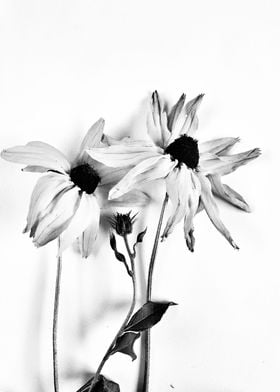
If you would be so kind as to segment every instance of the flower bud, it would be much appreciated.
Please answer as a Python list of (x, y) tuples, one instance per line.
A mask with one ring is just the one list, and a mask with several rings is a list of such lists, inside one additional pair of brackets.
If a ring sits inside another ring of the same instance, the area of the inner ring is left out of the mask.
[(134, 221), (135, 223), (135, 218), (137, 214), (131, 217), (131, 210), (129, 213), (125, 214), (121, 214), (119, 213), (115, 214), (111, 223), (114, 229), (118, 235), (123, 236), (127, 235), (132, 233), (133, 227)]

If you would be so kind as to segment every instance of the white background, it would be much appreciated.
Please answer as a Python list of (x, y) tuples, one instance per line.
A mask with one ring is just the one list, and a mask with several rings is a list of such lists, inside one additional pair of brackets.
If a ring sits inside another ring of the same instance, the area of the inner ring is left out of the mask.
[[(112, 135), (133, 133), (137, 137), (145, 132), (145, 106), (148, 95), (156, 88), (173, 102), (183, 91), (190, 98), (203, 91), (206, 95), (199, 111), (200, 127), (197, 137), (203, 139), (225, 136), (238, 136), (242, 139), (236, 151), (260, 146), (264, 154), (257, 160), (224, 179), (245, 197), (252, 206), (253, 214), (247, 214), (220, 203), (221, 215), (241, 249), (236, 253), (213, 227), (204, 213), (196, 219), (196, 251), (191, 255), (185, 247), (181, 225), (177, 227), (172, 237), (160, 246), (153, 297), (177, 301), (179, 306), (170, 309), (162, 321), (153, 331), (151, 392), (262, 392), (280, 390), (280, 287), (278, 202), (279, 198), (279, 43), (279, 1), (149, 1), (1, 0), (0, 149), (34, 140), (49, 142), (71, 156), (87, 129), (101, 116), (106, 119), (106, 131)], [(52, 392), (51, 353), (51, 322), (55, 269), (55, 243), (37, 251), (27, 236), (22, 235), (30, 195), (38, 175), (21, 173), (20, 166), (0, 161), (0, 227), (1, 249), (0, 294), (1, 307), (0, 358), (0, 392)], [(74, 391), (81, 383), (81, 372), (94, 370), (123, 318), (128, 305), (130, 285), (121, 265), (115, 261), (105, 241), (88, 261), (81, 261), (78, 255), (69, 250), (64, 255), (61, 310), (59, 327), (60, 369), (63, 381), (62, 391)], [(107, 364), (103, 372), (120, 384), (122, 392), (133, 392), (139, 361), (131, 362), (130, 358), (118, 353)], [(158, 211), (154, 204), (138, 224), (140, 229), (147, 224), (149, 229), (140, 269), (146, 266)]]

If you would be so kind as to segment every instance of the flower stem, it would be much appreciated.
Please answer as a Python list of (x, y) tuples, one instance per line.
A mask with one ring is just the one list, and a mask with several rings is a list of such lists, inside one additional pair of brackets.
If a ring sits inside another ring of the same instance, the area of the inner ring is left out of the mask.
[(93, 378), (88, 392), (94, 392), (94, 387), (98, 381), (101, 372), (106, 362), (110, 356), (111, 352), (114, 347), (119, 336), (123, 333), (126, 326), (129, 320), (133, 313), (135, 307), (136, 301), (136, 282), (135, 267), (134, 260), (135, 256), (131, 251), (126, 234), (123, 237), (126, 249), (130, 260), (131, 266), (131, 270), (129, 276), (131, 276), (133, 287), (133, 291), (131, 304), (128, 312), (121, 326), (110, 345), (105, 354), (102, 360), (99, 365), (94, 377)]
[[(58, 315), (59, 307), (60, 291), (61, 281), (62, 263), (62, 259), (61, 255), (57, 255), (57, 268), (56, 275), (55, 294), (54, 300), (53, 319), (52, 336), (53, 356), (53, 370), (54, 390), (55, 392), (59, 392), (59, 385), (58, 366), (57, 351), (58, 353), (57, 346), (57, 337)], [(60, 238), (58, 238), (58, 253), (60, 250)]]
[[(146, 296), (146, 302), (150, 301), (152, 292), (153, 274), (155, 262), (159, 241), (163, 220), (165, 210), (168, 200), (168, 195), (166, 192), (163, 202), (158, 223), (157, 229), (156, 233), (153, 247), (149, 266), (147, 287)], [(142, 382), (143, 387), (142, 392), (149, 392), (150, 361), (151, 341), (150, 329), (146, 330), (143, 335), (144, 343), (144, 352), (143, 359), (144, 363), (143, 380), (143, 384)]]

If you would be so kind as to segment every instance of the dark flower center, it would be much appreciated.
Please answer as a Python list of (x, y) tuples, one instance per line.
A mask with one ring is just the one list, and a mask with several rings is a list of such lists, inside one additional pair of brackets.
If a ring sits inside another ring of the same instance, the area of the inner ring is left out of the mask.
[(70, 173), (70, 177), (73, 183), (88, 194), (92, 194), (94, 192), (100, 181), (100, 178), (93, 168), (88, 164), (83, 164), (78, 166), (71, 169)]
[(193, 169), (197, 168), (199, 161), (199, 155), (198, 144), (197, 140), (193, 139), (193, 138), (186, 135), (182, 135), (169, 145), (165, 150), (165, 154), (170, 154), (173, 160), (178, 160), (180, 166), (183, 162), (188, 168)]

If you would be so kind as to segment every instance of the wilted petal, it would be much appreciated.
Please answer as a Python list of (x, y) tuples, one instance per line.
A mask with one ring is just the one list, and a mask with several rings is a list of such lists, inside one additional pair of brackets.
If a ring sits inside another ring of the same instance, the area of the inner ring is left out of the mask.
[(171, 170), (176, 166), (177, 162), (172, 162), (168, 156), (158, 154), (158, 155), (144, 160), (128, 172), (118, 184), (113, 187), (109, 193), (109, 199), (113, 199), (118, 198), (136, 187), (146, 182), (166, 177)]
[(95, 213), (90, 224), (83, 233), (80, 238), (81, 250), (82, 257), (87, 258), (92, 252), (95, 241), (97, 237), (99, 227), (100, 213), (100, 209), (98, 208), (97, 207)]
[(211, 186), (209, 181), (203, 174), (199, 173), (197, 174), (201, 184), (201, 199), (208, 216), (213, 224), (216, 228), (229, 242), (235, 249), (239, 249), (235, 242), (233, 240), (228, 230), (225, 226), (221, 220), (219, 216), (219, 212), (213, 196), (211, 192)]
[(39, 221), (35, 231), (33, 235), (35, 245), (39, 247), (44, 245), (56, 238), (64, 231), (69, 224), (75, 213), (79, 205), (80, 200), (79, 189), (75, 187), (59, 194), (56, 200), (50, 205), (47, 211), (43, 217)]
[(194, 179), (191, 171), (184, 166), (180, 168), (176, 168), (170, 173), (166, 179), (166, 190), (172, 204), (172, 211), (161, 238), (168, 238), (166, 237), (173, 232), (175, 225), (182, 220), (184, 216), (188, 217), (190, 224), (197, 208), (198, 204), (199, 197), (200, 191), (200, 185), (198, 181)]
[(97, 122), (94, 123), (88, 131), (82, 142), (80, 147), (80, 151), (77, 158), (77, 161), (81, 161), (85, 156), (86, 158), (86, 154), (85, 150), (96, 147), (100, 144), (103, 134), (104, 127), (105, 123), (104, 119), (100, 118)]
[(86, 230), (89, 225), (93, 222), (99, 221), (100, 210), (95, 196), (94, 195), (83, 192), (81, 198), (79, 206), (65, 231), (61, 234), (60, 249), (60, 254), (67, 248)]
[(250, 208), (249, 206), (242, 196), (227, 185), (222, 183), (221, 181), (221, 177), (217, 175), (215, 176), (209, 176), (209, 179), (211, 183), (212, 191), (213, 193), (229, 203), (247, 212), (250, 212)]
[(120, 197), (112, 200), (108, 200), (104, 201), (102, 208), (121, 207), (126, 207), (143, 206), (147, 205), (150, 199), (147, 193), (144, 192), (140, 190), (134, 189), (136, 190), (132, 190)]
[(130, 145), (124, 144), (126, 145), (113, 145), (108, 147), (102, 148), (94, 148), (87, 151), (90, 156), (94, 159), (110, 167), (124, 167), (132, 165), (136, 165), (140, 162), (148, 158), (154, 157), (163, 152), (163, 150), (159, 148), (152, 146), (140, 146)]
[(226, 138), (220, 138), (207, 141), (199, 143), (198, 146), (200, 154), (208, 153), (215, 154), (219, 154), (227, 151), (234, 145), (241, 140), (238, 138), (228, 137), (224, 137)]
[(208, 175), (224, 175), (228, 174), (232, 172), (242, 165), (246, 164), (252, 160), (255, 159), (261, 154), (260, 149), (256, 148), (242, 153), (232, 155), (224, 156), (219, 156), (211, 154), (204, 154), (201, 158), (199, 164), (200, 169), (203, 174)]
[(197, 212), (198, 211), (201, 191), (201, 187), (200, 182), (194, 173), (191, 172), (192, 186), (192, 190), (189, 194), (188, 206), (188, 210), (185, 216), (184, 223), (184, 231), (185, 237), (188, 247), (192, 252), (193, 250), (194, 243), (193, 230), (193, 219)]
[(170, 136), (170, 133), (168, 129), (167, 122), (167, 115), (164, 109), (164, 104), (160, 98), (158, 93), (156, 90), (152, 95), (150, 106), (150, 110), (148, 112), (147, 121), (147, 125), (148, 133), (153, 141), (155, 145), (160, 146), (158, 147), (164, 148), (165, 147)]
[(177, 102), (172, 108), (169, 115), (168, 116), (168, 127), (170, 130), (172, 132), (178, 119), (182, 111), (183, 105), (184, 107), (186, 95), (184, 94), (183, 93)]
[(70, 165), (68, 161), (64, 155), (58, 150), (49, 144), (37, 141), (32, 142), (24, 146), (16, 146), (8, 149), (1, 152), (1, 157), (8, 161), (19, 163), (32, 166), (37, 166), (64, 173), (70, 171)]
[(185, 134), (189, 136), (193, 136), (198, 127), (198, 118), (196, 113), (204, 95), (205, 94), (201, 94), (196, 97), (190, 101), (186, 103), (186, 105), (182, 108), (181, 112), (177, 114), (177, 120), (173, 123), (172, 134), (168, 142), (168, 145), (181, 135)]
[[(193, 225), (190, 230), (186, 233), (185, 231), (185, 238), (188, 249), (192, 252), (194, 252), (195, 238), (193, 232), (194, 234), (194, 230)], [(186, 218), (185, 219), (186, 221)]]
[(55, 197), (63, 190), (74, 185), (69, 179), (69, 177), (61, 174), (53, 173), (49, 173), (38, 180), (35, 186), (31, 196), (28, 215), (27, 218), (27, 225), (23, 232), (28, 232), (35, 223), (45, 212), (48, 207), (52, 202)]

